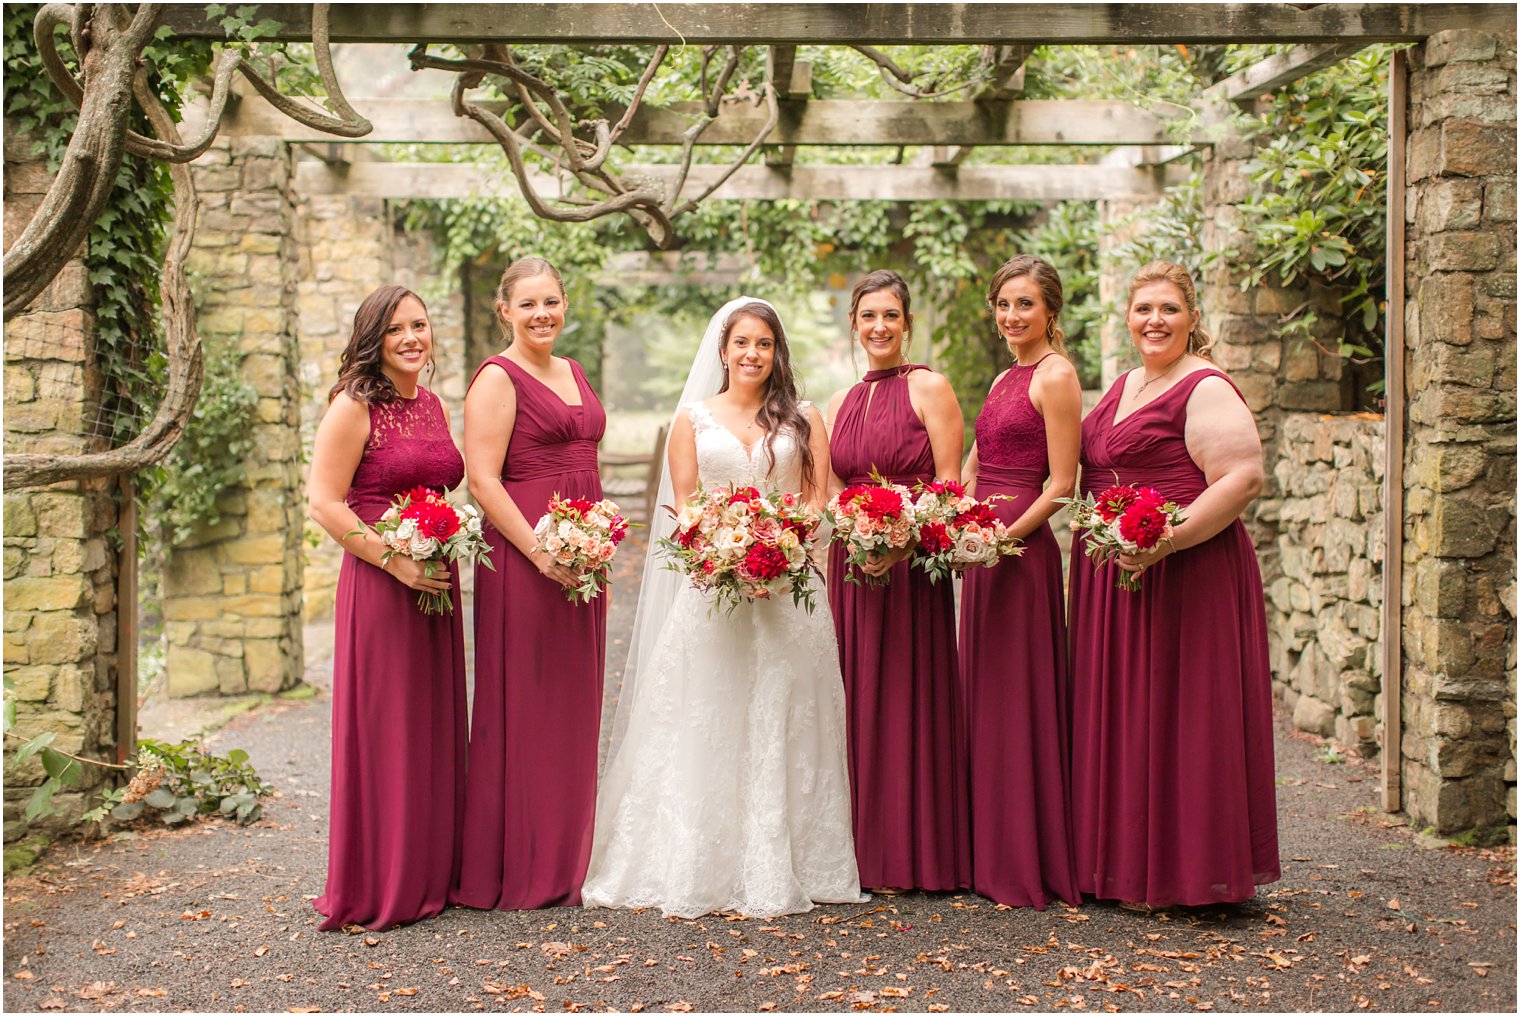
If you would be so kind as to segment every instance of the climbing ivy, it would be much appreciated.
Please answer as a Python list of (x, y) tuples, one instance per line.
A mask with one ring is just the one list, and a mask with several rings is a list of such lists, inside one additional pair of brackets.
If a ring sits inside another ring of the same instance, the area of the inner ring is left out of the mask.
[[(93, 298), (96, 361), (103, 377), (103, 400), (93, 433), (120, 446), (138, 433), (156, 408), (166, 372), (161, 322), (159, 278), (172, 211), (173, 189), (166, 165), (128, 154), (123, 157), (114, 188), (81, 254)], [(235, 455), (253, 417), (256, 400), (239, 375), (239, 362), (231, 353), (209, 353), (203, 394), (183, 439), (163, 462), (138, 473), (136, 489), (143, 529), (140, 545), (148, 552), (158, 529), (174, 544), (183, 540), (197, 527), (218, 522), (217, 496), (242, 478), (241, 455)], [(6, 4), (4, 14), (5, 112), (35, 143), (50, 172), (56, 172), (74, 127), (77, 112), (50, 82), (32, 41), (32, 27), (39, 4)], [(172, 117), (178, 121), (185, 89), (209, 71), (213, 52), (209, 42), (177, 39), (170, 43), (165, 28), (143, 53), (150, 83)], [(229, 30), (245, 38), (268, 31), (235, 19)], [(131, 126), (140, 133), (152, 133), (144, 116), (135, 110)]]

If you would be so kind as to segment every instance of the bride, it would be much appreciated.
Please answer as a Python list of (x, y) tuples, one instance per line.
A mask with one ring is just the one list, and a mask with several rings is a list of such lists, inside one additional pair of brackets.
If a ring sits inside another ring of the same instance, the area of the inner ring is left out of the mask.
[[(862, 902), (851, 831), (842, 684), (833, 627), (822, 599), (813, 615), (784, 597), (745, 603), (725, 615), (678, 573), (663, 569), (654, 541), (671, 533), (670, 521), (653, 521), (632, 645), (610, 730), (611, 748), (598, 793), (591, 860), (582, 893), (585, 907), (658, 907), (668, 916), (693, 917), (722, 910), (763, 918), (810, 910), (815, 902)], [(658, 503), (679, 506), (702, 484), (737, 483), (801, 493), (821, 508), (828, 474), (827, 436), (819, 410), (798, 400), (782, 323), (772, 305), (743, 297), (722, 307), (708, 325), (671, 430)]]

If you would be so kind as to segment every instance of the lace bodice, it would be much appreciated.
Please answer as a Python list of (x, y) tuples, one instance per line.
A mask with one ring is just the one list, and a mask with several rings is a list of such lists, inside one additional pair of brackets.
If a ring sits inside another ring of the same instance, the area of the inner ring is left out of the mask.
[[(798, 491), (802, 490), (801, 455), (794, 436), (787, 430), (777, 433), (772, 444), (775, 460), (773, 467), (763, 437), (749, 448), (715, 418), (704, 402), (689, 405), (686, 410), (693, 426), (697, 453), (699, 480), (705, 484), (732, 483), (753, 485), (763, 490)], [(800, 405), (805, 411), (810, 404), (805, 402)]]
[(1045, 420), (1029, 399), (1029, 391), (1038, 363), (1025, 366), (1013, 364), (990, 392), (974, 424), (979, 461), (989, 466), (1039, 475), (1042, 480), (1048, 473), (1048, 461)]
[(372, 524), (380, 518), (396, 495), (420, 484), (443, 492), (455, 488), (464, 476), (463, 461), (451, 435), (448, 421), (438, 397), (421, 387), (416, 398), (369, 404), (370, 433), (346, 500), (363, 521)]

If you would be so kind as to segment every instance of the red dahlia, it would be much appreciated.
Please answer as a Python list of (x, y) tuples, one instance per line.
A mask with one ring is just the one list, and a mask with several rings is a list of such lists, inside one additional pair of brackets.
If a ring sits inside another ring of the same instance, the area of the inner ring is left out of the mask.
[(785, 554), (777, 547), (770, 544), (756, 543), (750, 547), (744, 559), (743, 566), (750, 574), (763, 581), (769, 580), (785, 573), (788, 569)]
[(1114, 485), (1100, 493), (1095, 501), (1098, 513), (1104, 522), (1111, 522), (1139, 499), (1139, 491), (1128, 485)]
[(920, 548), (930, 554), (942, 552), (949, 549), (952, 545), (948, 532), (944, 524), (937, 522), (932, 522), (923, 526), (919, 532)]
[(1167, 518), (1156, 503), (1148, 501), (1136, 501), (1119, 518), (1119, 531), (1122, 538), (1126, 541), (1134, 544), (1143, 551), (1154, 548), (1160, 540), (1167, 523)]

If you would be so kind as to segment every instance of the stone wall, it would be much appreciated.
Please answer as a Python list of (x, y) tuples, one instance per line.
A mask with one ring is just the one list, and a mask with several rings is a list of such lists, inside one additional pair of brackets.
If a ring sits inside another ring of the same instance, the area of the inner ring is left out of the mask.
[(1278, 458), (1273, 469), (1280, 500), (1277, 522), (1278, 573), (1267, 582), (1269, 644), (1276, 688), (1299, 728), (1330, 737), (1368, 757), (1378, 752), (1378, 710), (1381, 673), (1384, 435), (1383, 417), (1373, 414), (1339, 415), (1288, 413), (1281, 420)]
[(1403, 760), (1405, 808), (1416, 821), (1447, 831), (1515, 821), (1515, 492), (1516, 420), (1515, 35), (1500, 38), (1480, 32), (1444, 32), (1409, 52), (1406, 184), (1406, 440), (1404, 449)]
[[(116, 552), (109, 533), (118, 520), (114, 480), (96, 480), (4, 493), (4, 674), (14, 685), (17, 734), (28, 737), (52, 730), (54, 748), (114, 762), (116, 686)], [(102, 382), (93, 357), (93, 296), (82, 262), (72, 260), (26, 312), (6, 323), (4, 349), (4, 450), (68, 454), (102, 449), (106, 444), (96, 436)], [(7, 250), (28, 223), (51, 179), (43, 164), (31, 157), (30, 142), (5, 125), (4, 244)], [(4, 839), (9, 842), (28, 831), (21, 813), (33, 790), (45, 777), (36, 761), (5, 774)], [(86, 767), (82, 786), (54, 797), (63, 815), (36, 823), (47, 829), (82, 811), (82, 793), (102, 781), (104, 769)]]
[(171, 695), (276, 691), (297, 684), (302, 671), (301, 625), (303, 505), (300, 480), (300, 401), (297, 366), (301, 359), (295, 324), (296, 257), (290, 147), (274, 138), (219, 139), (193, 166), (202, 206), (189, 267), (196, 279), (200, 335), (208, 345), (221, 344), (242, 356), (242, 374), (260, 395), (245, 483), (221, 498), (222, 520), (169, 552), (163, 583), (168, 688)]
[[(424, 382), (444, 400), (453, 418), (456, 440), (461, 439), (463, 399), (466, 377), (463, 298), (452, 279), (438, 279), (434, 261), (435, 247), (429, 234), (400, 232), (387, 202), (379, 198), (299, 195), (297, 209), (299, 333), (300, 337), (301, 427), (303, 502), (309, 452), (351, 330), (355, 311), (366, 295), (382, 284), (395, 282), (419, 292), (427, 303), (435, 337), (435, 374)], [(342, 550), (314, 522), (306, 520), (304, 620), (309, 621), (331, 617)]]

